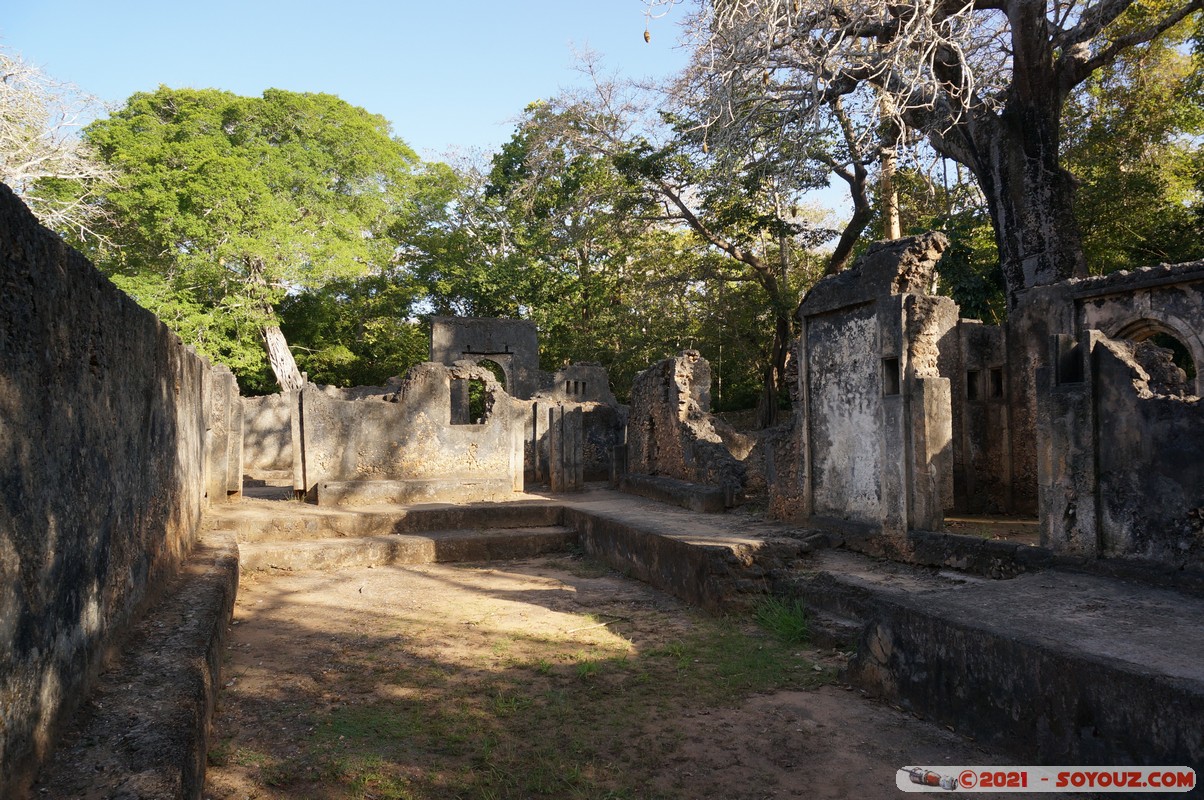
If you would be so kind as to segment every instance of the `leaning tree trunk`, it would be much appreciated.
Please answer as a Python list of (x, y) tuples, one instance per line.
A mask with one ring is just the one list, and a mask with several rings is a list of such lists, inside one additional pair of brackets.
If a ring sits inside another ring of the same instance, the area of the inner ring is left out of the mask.
[(304, 381), (289, 348), (285, 337), (278, 326), (272, 325), (264, 327), (263, 336), (270, 365), (277, 380), (283, 390), (298, 389), (304, 387)]

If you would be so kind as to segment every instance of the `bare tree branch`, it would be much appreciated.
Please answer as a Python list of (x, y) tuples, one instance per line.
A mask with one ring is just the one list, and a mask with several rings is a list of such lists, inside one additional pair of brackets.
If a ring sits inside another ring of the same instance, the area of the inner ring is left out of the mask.
[[(78, 134), (81, 125), (103, 109), (97, 100), (69, 84), (54, 80), (13, 53), (0, 49), (0, 180), (10, 186), (48, 227), (83, 239), (102, 239), (96, 224), (104, 217), (97, 202), (99, 190), (113, 184), (112, 172), (79, 141)], [(46, 179), (56, 179), (74, 184), (72, 193), (51, 193)]]

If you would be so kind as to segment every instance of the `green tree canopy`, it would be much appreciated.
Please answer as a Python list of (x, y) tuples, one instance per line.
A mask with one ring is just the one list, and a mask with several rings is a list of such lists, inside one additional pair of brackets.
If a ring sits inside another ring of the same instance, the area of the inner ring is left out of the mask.
[[(1069, 100), (1063, 117), (1066, 134), (1062, 160), (1079, 181), (1076, 210), (1083, 232), (1084, 253), (1091, 272), (1098, 274), (1160, 262), (1175, 263), (1204, 257), (1204, 150), (1200, 146), (1204, 125), (1204, 52), (1189, 53), (1185, 48), (1188, 26), (1183, 24), (1160, 39), (1124, 52), (1110, 68), (1096, 73)], [(1143, 18), (1133, 15), (1130, 26), (1142, 25)]]
[(117, 175), (117, 185), (103, 197), (113, 223), (109, 236), (115, 246), (93, 250), (97, 263), (201, 351), (232, 364), (248, 389), (263, 390), (270, 384), (262, 349), (263, 340), (276, 346), (271, 365), (281, 383), (288, 382), (292, 360), (279, 333), (277, 308), (286, 295), (383, 271), (395, 259), (396, 249), (390, 230), (404, 218), (414, 188), (418, 157), (401, 141), (391, 136), (388, 121), (327, 94), (302, 94), (273, 89), (254, 99), (221, 91), (164, 88), (134, 95), (120, 111), (87, 127), (85, 137)]

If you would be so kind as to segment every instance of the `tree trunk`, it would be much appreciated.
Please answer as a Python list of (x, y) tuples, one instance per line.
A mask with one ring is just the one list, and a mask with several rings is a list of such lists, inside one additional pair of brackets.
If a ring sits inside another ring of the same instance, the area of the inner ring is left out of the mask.
[(889, 94), (884, 92), (879, 94), (879, 103), (882, 113), (880, 167), (880, 190), (883, 220), (883, 236), (887, 241), (902, 238), (902, 232), (898, 196), (894, 181), (897, 168), (897, 148), (900, 138), (900, 131), (895, 119), (895, 106)]
[(880, 189), (882, 202), (883, 220), (883, 235), (885, 239), (892, 240), (902, 238), (902, 232), (897, 191), (894, 182), (897, 164), (897, 155), (894, 147), (884, 147), (880, 159)]
[(270, 365), (277, 380), (283, 390), (298, 389), (302, 388), (305, 382), (300, 373), (283, 334), (278, 326), (272, 325), (264, 328), (263, 337)]
[(962, 142), (967, 145), (969, 159), (959, 158), (973, 170), (985, 195), (994, 225), (1010, 310), (1015, 308), (1024, 289), (1086, 275), (1081, 236), (1074, 212), (1074, 180), (1059, 164), (1060, 122), (1062, 107), (1069, 88), (1059, 77), (1047, 19), (1042, 6), (1022, 0), (1005, 5), (1012, 29), (1013, 75), (1005, 105), (998, 114), (982, 109), (960, 124)]
[(1072, 176), (1058, 165), (1057, 121), (1047, 119), (1057, 113), (1031, 107), (1023, 111), (1010, 109), (1000, 118), (996, 140), (979, 142), (979, 160), (974, 167), (987, 200), (992, 219), (1007, 293), (1009, 310), (1015, 308), (1023, 290), (1087, 274), (1080, 231), (1074, 212), (1074, 185)]
[(785, 365), (789, 349), (791, 323), (790, 318), (779, 313), (776, 318), (770, 361), (763, 374), (763, 387), (757, 408), (757, 429), (771, 428), (777, 420), (779, 393), (785, 373)]

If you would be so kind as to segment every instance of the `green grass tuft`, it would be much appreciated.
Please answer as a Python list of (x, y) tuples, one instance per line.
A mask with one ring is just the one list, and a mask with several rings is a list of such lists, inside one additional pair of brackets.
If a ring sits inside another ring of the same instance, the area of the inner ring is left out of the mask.
[(773, 596), (767, 596), (759, 601), (756, 606), (754, 616), (756, 622), (784, 644), (806, 644), (810, 635), (810, 624), (805, 605), (797, 598), (784, 598)]

